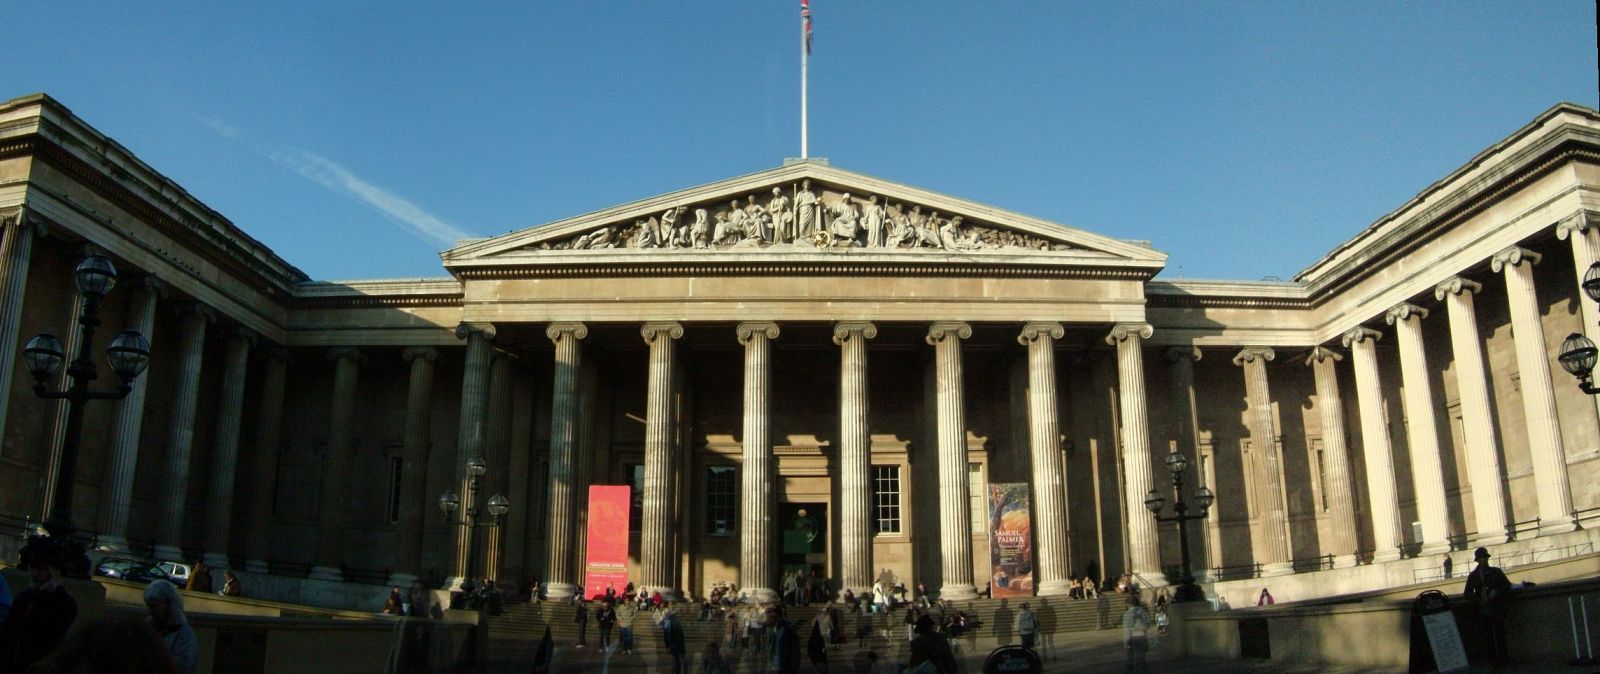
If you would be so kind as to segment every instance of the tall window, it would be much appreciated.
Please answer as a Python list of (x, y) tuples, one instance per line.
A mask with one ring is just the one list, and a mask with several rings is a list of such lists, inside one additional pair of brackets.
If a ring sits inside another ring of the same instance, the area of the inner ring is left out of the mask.
[(642, 514), (644, 495), (644, 466), (640, 464), (624, 464), (624, 477), (631, 488), (631, 494), (629, 514), (629, 532), (636, 532), (641, 531), (642, 523)]
[(899, 466), (873, 466), (873, 491), (874, 533), (901, 533), (900, 510), (900, 481)]
[(972, 525), (971, 526), (974, 533), (986, 531), (987, 515), (987, 494), (983, 477), (981, 463), (969, 463), (968, 469), (969, 475), (969, 494)]
[(1329, 508), (1326, 489), (1326, 462), (1325, 449), (1321, 438), (1316, 438), (1312, 441), (1315, 476), (1313, 484), (1315, 500), (1319, 512), (1327, 512)]
[(391, 478), (387, 502), (387, 516), (386, 521), (391, 524), (398, 523), (400, 518), (401, 489), (403, 470), (403, 457), (390, 457), (390, 472)]
[(709, 466), (706, 475), (706, 534), (713, 536), (733, 536), (736, 528), (737, 480), (736, 468), (730, 466)]

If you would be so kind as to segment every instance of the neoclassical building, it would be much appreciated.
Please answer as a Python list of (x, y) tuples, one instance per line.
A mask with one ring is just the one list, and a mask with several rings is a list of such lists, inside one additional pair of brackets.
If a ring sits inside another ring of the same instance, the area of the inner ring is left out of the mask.
[(883, 570), (961, 599), (991, 580), (987, 484), (1030, 484), (1034, 591), (1057, 593), (1090, 565), (1160, 585), (1178, 562), (1178, 535), (1145, 511), (1145, 492), (1168, 487), (1167, 453), (1187, 454), (1186, 480), (1216, 492), (1209, 518), (1190, 532), (1196, 565), (1215, 591), (1269, 580), (1308, 596), (1419, 580), (1447, 554), (1487, 545), (1512, 562), (1592, 552), (1600, 495), (1600, 408), (1554, 362), (1568, 332), (1600, 336), (1600, 316), (1578, 282), (1600, 253), (1600, 112), (1557, 105), (1352, 237), (1289, 281), (1161, 281), (1166, 255), (1141, 242), (1125, 241), (805, 160), (446, 249), (439, 278), (316, 282), (54, 100), (38, 94), (0, 104), (0, 513), (8, 526), (44, 515), (63, 441), (63, 408), (35, 396), (18, 352), (33, 333), (54, 332), (70, 345), (79, 302), (70, 271), (85, 254), (109, 256), (122, 275), (101, 309), (107, 329), (139, 329), (154, 343), (150, 367), (127, 399), (89, 405), (72, 511), (100, 546), (241, 569), (260, 587), (329, 587), (420, 578), (443, 586), (467, 573), (467, 532), (432, 504), (444, 490), (466, 492), (466, 460), (481, 456), (488, 466), (479, 500), (503, 493), (512, 506), (476, 555), (491, 577), (542, 581), (558, 597), (583, 581), (588, 485), (632, 486), (627, 536), (630, 581), (698, 596), (720, 581), (761, 596), (777, 589), (786, 570), (812, 569), (839, 587), (866, 589)]

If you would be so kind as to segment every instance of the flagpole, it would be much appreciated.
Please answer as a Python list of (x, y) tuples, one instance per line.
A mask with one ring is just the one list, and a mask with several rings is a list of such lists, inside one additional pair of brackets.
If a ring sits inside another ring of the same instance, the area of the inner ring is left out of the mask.
[(806, 21), (810, 21), (808, 16), (802, 22), (802, 33), (800, 42), (801, 52), (801, 159), (808, 159), (808, 59), (809, 51), (807, 43), (806, 26)]

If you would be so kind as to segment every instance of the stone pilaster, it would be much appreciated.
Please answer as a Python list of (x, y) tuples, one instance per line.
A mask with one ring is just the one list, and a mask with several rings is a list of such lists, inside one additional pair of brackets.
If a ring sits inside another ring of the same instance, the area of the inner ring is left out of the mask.
[(17, 353), (20, 340), (21, 321), (33, 243), (36, 237), (43, 235), (42, 226), (33, 222), (24, 207), (8, 218), (0, 219), (0, 429), (8, 428), (5, 424), (13, 378), (19, 359)]
[(179, 367), (169, 425), (169, 439), (162, 482), (161, 514), (158, 523), (155, 555), (159, 560), (182, 561), (181, 542), (189, 477), (189, 466), (194, 439), (195, 421), (207, 327), (215, 319), (211, 310), (196, 302), (185, 307), (181, 322)]
[[(1575, 271), (1576, 292), (1582, 320), (1581, 331), (1591, 340), (1600, 343), (1600, 303), (1589, 300), (1582, 290), (1582, 282), (1587, 272), (1600, 258), (1600, 212), (1585, 210), (1563, 220), (1555, 227), (1558, 238), (1570, 241)], [(1598, 418), (1600, 416), (1600, 396), (1589, 396), (1595, 406)]]
[(422, 569), (422, 544), (425, 510), (429, 500), (425, 492), (431, 433), (432, 397), (438, 351), (430, 347), (411, 347), (402, 352), (402, 359), (410, 364), (402, 455), (402, 473), (399, 516), (397, 525), (398, 545), (395, 566), (389, 581), (390, 585), (405, 588), (417, 578)]
[[(103, 494), (98, 523), (100, 546), (111, 552), (128, 552), (127, 527), (140, 442), (146, 392), (150, 376), (149, 372), (134, 380), (129, 394), (115, 403), (110, 444), (110, 460), (105, 473)], [(130, 283), (133, 295), (129, 306), (128, 329), (137, 331), (148, 339), (152, 337), (155, 315), (159, 300), (163, 295), (162, 285), (153, 277), (145, 276)]]
[[(453, 522), (463, 521), (468, 510), (476, 505), (470, 487), (471, 481), (466, 469), (466, 463), (470, 458), (483, 456), (487, 435), (487, 414), (490, 378), (491, 344), (497, 333), (496, 326), (488, 323), (461, 323), (456, 330), (457, 338), (466, 341), (456, 459), (454, 463), (456, 492), (461, 500), (460, 510), (447, 518)], [(451, 526), (454, 554), (447, 589), (458, 589), (465, 578), (474, 538), (472, 528), (463, 526)]]
[(224, 370), (217, 415), (211, 468), (208, 477), (210, 483), (206, 511), (205, 564), (215, 570), (220, 571), (230, 568), (228, 549), (235, 488), (235, 466), (237, 462), (240, 429), (249, 355), (256, 336), (244, 329), (236, 326), (226, 330), (224, 340)]
[(1277, 443), (1277, 427), (1272, 410), (1269, 378), (1265, 365), (1275, 358), (1275, 351), (1268, 347), (1246, 347), (1232, 361), (1244, 369), (1249, 410), (1249, 421), (1252, 449), (1260, 460), (1258, 476), (1261, 501), (1258, 508), (1261, 539), (1259, 547), (1264, 577), (1292, 573), (1290, 538), (1286, 506), (1283, 496), (1282, 462)]
[(1393, 464), (1393, 452), (1384, 412), (1384, 402), (1376, 355), (1376, 344), (1382, 333), (1363, 327), (1358, 327), (1343, 334), (1342, 343), (1351, 351), (1357, 388), (1369, 506), (1373, 524), (1374, 562), (1392, 561), (1400, 558), (1400, 525)]
[(1348, 567), (1357, 564), (1357, 532), (1342, 401), (1335, 365), (1342, 359), (1341, 355), (1325, 347), (1314, 347), (1305, 362), (1313, 368), (1321, 433), (1324, 468), (1322, 492), (1329, 517), (1331, 536), (1322, 549), (1335, 556), (1335, 567)]
[(1419, 555), (1429, 556), (1449, 550), (1448, 515), (1445, 493), (1440, 444), (1437, 435), (1432, 392), (1420, 322), (1429, 315), (1426, 309), (1407, 303), (1402, 303), (1388, 310), (1385, 317), (1386, 322), (1396, 327), (1402, 372), (1408, 441), (1417, 510), (1422, 530)]
[[(742, 454), (740, 588), (743, 596), (757, 602), (770, 602), (778, 599), (774, 577), (776, 566), (772, 551), (778, 543), (774, 535), (774, 497), (772, 485), (776, 475), (769, 425), (770, 375), (770, 342), (780, 335), (778, 324), (770, 322), (743, 322), (736, 327), (736, 336), (745, 349)], [(846, 543), (846, 560), (850, 553)]]
[(581, 340), (587, 338), (588, 330), (584, 323), (551, 323), (545, 333), (555, 346), (548, 481), (546, 486), (548, 497), (547, 515), (546, 580), (545, 585), (549, 598), (557, 600), (571, 597), (576, 591), (580, 578), (575, 567), (573, 549), (577, 517), (576, 504), (579, 497), (573, 490), (576, 474), (575, 452), (579, 441), (578, 413), (579, 403), (578, 388), (582, 356)]
[(641, 540), (640, 567), (641, 585), (670, 599), (679, 599), (675, 535), (680, 525), (674, 518), (676, 498), (675, 490), (677, 454), (675, 443), (677, 418), (674, 412), (674, 378), (676, 342), (684, 333), (682, 325), (675, 322), (653, 322), (642, 325), (641, 335), (650, 348), (647, 391), (647, 412), (645, 446), (645, 477)]
[(1459, 277), (1454, 277), (1439, 284), (1435, 290), (1436, 299), (1445, 301), (1448, 309), (1455, 372), (1461, 409), (1468, 481), (1471, 486), (1477, 533), (1470, 545), (1494, 545), (1508, 540), (1508, 518), (1502, 490), (1502, 476), (1482, 344), (1475, 315), (1474, 296), (1481, 291), (1481, 284)]
[[(485, 505), (480, 507), (481, 523), (488, 524), (496, 522), (493, 514), (487, 511), (487, 500), (496, 494), (505, 495), (509, 485), (511, 426), (511, 387), (514, 374), (515, 357), (509, 353), (498, 352), (493, 355), (491, 366), (485, 457), (488, 469), (482, 483), (483, 487), (480, 493)], [(491, 526), (484, 529), (485, 546), (483, 578), (500, 581), (505, 551), (505, 529), (501, 526)], [(580, 493), (582, 485), (575, 485)]]
[(288, 356), (288, 350), (278, 346), (266, 348), (266, 361), (260, 397), (255, 442), (255, 470), (252, 476), (252, 496), (250, 522), (252, 529), (247, 545), (249, 558), (246, 564), (246, 571), (261, 573), (269, 572), (271, 517), (278, 467), (279, 445)]
[[(1151, 325), (1142, 323), (1116, 324), (1106, 338), (1106, 342), (1117, 349), (1119, 405), (1121, 411), (1125, 509), (1130, 570), (1152, 584), (1164, 584), (1156, 522), (1144, 506), (1143, 500), (1149, 488), (1159, 487), (1152, 478), (1147, 403), (1143, 371), (1142, 343), (1154, 333)], [(1106, 575), (1115, 575), (1115, 570), (1103, 569)]]
[(1536, 253), (1519, 247), (1512, 247), (1493, 255), (1490, 267), (1497, 273), (1503, 272), (1506, 284), (1529, 444), (1539, 505), (1540, 534), (1562, 533), (1576, 529), (1565, 452), (1557, 415), (1546, 344), (1532, 269), (1541, 257)]
[(1031, 322), (1025, 324), (1017, 340), (1028, 349), (1028, 429), (1037, 537), (1038, 575), (1038, 595), (1060, 595), (1069, 593), (1071, 583), (1069, 522), (1066, 516), (1066, 470), (1061, 451), (1054, 351), (1054, 341), (1064, 336), (1063, 325), (1053, 322)]
[(842, 553), (841, 592), (847, 588), (857, 594), (870, 593), (873, 582), (872, 553), (870, 452), (867, 341), (877, 336), (876, 325), (863, 322), (841, 322), (834, 326), (833, 340), (841, 349), (840, 392), (840, 442), (841, 506), (840, 523)]
[(939, 322), (931, 325), (925, 340), (935, 347), (936, 363), (937, 434), (938, 439), (940, 542), (943, 573), (940, 597), (958, 601), (976, 598), (972, 555), (971, 508), (964, 406), (961, 340), (971, 337), (971, 326), (960, 322)]
[(319, 580), (342, 580), (342, 541), (344, 504), (349, 486), (346, 479), (350, 457), (354, 452), (354, 419), (357, 400), (358, 369), (362, 356), (356, 348), (337, 348), (329, 351), (326, 357), (334, 362), (335, 377), (323, 471), (318, 515), (317, 560), (308, 577)]

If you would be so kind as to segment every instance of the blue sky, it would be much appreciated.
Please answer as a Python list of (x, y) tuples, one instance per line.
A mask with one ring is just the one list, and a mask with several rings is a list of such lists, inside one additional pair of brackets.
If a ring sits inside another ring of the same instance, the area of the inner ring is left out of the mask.
[[(1285, 279), (1559, 100), (1596, 106), (1595, 4), (1583, 1), (1481, 2), (815, 2), (816, 29), (811, 71), (811, 152), (845, 168), (1114, 236), (1147, 240), (1171, 256), (1163, 278)], [(9, 9), (0, 99), (45, 90), (316, 279), (442, 276), (437, 254), (451, 237), (497, 235), (657, 194), (777, 166), (798, 151), (798, 2), (411, 3), (363, 1), (171, 4), (58, 2)]]

